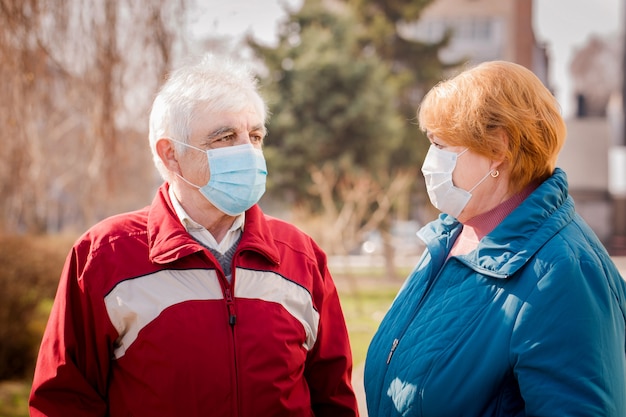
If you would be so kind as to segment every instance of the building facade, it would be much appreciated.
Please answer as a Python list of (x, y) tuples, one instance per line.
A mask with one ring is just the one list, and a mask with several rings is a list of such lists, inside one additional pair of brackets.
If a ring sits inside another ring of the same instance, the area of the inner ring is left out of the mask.
[(548, 72), (548, 59), (545, 46), (537, 43), (533, 28), (533, 0), (435, 0), (425, 8), (418, 22), (408, 23), (401, 26), (400, 31), (403, 36), (428, 43), (439, 42), (449, 30), (452, 36), (449, 45), (441, 50), (440, 58), (445, 64), (463, 61), (470, 65), (493, 60), (504, 60), (518, 63), (530, 69), (549, 87)]

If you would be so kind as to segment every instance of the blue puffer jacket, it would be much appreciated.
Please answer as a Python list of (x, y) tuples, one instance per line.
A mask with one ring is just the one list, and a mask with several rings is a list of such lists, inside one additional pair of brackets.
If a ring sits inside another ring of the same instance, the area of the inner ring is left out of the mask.
[(568, 196), (566, 174), (557, 168), (554, 175), (544, 182), (469, 254), (445, 259), (462, 226), (453, 218), (444, 215), (418, 232), (428, 248), (395, 300), (369, 347), (365, 368), (365, 385), (369, 417), (399, 416), (626, 416), (626, 284), (594, 233), (575, 212), (573, 200)]

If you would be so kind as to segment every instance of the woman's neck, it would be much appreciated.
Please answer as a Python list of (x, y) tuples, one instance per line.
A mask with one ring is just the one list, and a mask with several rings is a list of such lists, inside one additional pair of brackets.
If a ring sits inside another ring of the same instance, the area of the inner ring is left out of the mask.
[(489, 211), (478, 215), (464, 222), (462, 231), (456, 240), (448, 256), (463, 255), (469, 253), (477, 247), (481, 239), (492, 231), (537, 188), (538, 183), (531, 183), (520, 192), (514, 195)]

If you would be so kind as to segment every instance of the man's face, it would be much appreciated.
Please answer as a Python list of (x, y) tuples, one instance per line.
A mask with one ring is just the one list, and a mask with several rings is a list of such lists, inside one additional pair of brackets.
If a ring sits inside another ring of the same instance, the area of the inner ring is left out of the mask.
[[(205, 150), (238, 145), (251, 144), (256, 148), (261, 149), (266, 132), (263, 119), (252, 105), (242, 112), (224, 112), (216, 113), (202, 117), (195, 117), (191, 125), (191, 133), (189, 144), (200, 149)], [(210, 177), (207, 157), (205, 153), (189, 148), (185, 148), (178, 158), (183, 177), (195, 184), (201, 186), (207, 183)]]

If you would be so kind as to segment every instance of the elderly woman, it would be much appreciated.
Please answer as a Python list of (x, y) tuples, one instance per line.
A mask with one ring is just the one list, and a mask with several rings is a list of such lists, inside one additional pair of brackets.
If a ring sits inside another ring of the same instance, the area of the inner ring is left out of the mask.
[(556, 100), (531, 71), (509, 62), (487, 62), (470, 69), (432, 89), (423, 100), (417, 117), (432, 144), (422, 167), (430, 200), (443, 214), (418, 232), (427, 249), (395, 300), (370, 345), (365, 368), (365, 386), (369, 416), (626, 416), (626, 285), (602, 244), (574, 209), (574, 203), (567, 190), (566, 174), (554, 165), (567, 133)]

